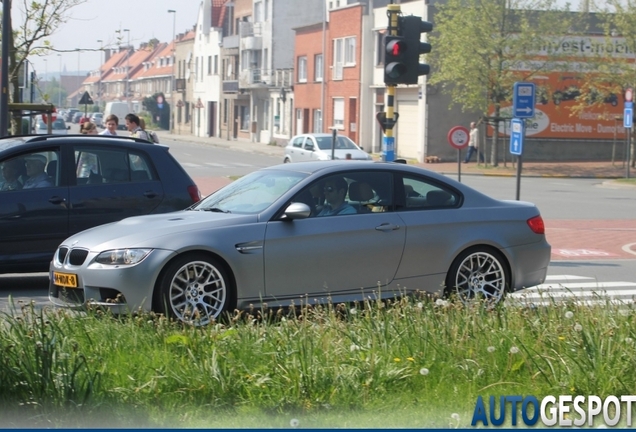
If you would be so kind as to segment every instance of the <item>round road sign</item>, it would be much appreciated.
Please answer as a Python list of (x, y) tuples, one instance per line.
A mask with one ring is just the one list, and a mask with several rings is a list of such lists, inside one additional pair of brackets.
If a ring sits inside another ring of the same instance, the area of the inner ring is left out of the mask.
[(631, 88), (627, 88), (625, 92), (625, 101), (627, 102), (631, 102), (633, 99), (633, 89)]
[(469, 130), (462, 126), (456, 126), (451, 128), (448, 134), (448, 140), (449, 144), (455, 148), (460, 149), (464, 148), (468, 145), (469, 137)]
[[(57, 118), (57, 114), (55, 106), (51, 114), (51, 119), (53, 123)], [(45, 124), (48, 122), (48, 116), (45, 112), (43, 115), (42, 113), (42, 119)]]

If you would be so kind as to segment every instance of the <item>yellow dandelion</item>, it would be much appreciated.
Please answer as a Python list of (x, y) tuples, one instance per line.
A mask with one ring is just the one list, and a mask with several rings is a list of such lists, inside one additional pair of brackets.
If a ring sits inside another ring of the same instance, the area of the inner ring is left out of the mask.
[(395, 363), (396, 362), (401, 362), (401, 358), (396, 357), (396, 358), (393, 359)]
[(407, 361), (413, 362), (415, 361), (413, 357), (409, 357), (408, 356)]
[(558, 336), (558, 339), (561, 340), (565, 340), (565, 337), (563, 336)]

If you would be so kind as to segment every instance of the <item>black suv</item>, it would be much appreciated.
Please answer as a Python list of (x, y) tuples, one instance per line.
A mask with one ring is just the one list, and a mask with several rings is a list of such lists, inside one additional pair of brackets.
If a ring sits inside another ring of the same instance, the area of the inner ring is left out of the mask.
[(91, 135), (78, 135), (56, 136), (49, 135), (0, 138), (0, 273), (46, 272), (53, 254), (60, 243), (74, 233), (131, 216), (162, 213), (183, 209), (200, 200), (200, 193), (197, 186), (164, 145), (153, 144), (134, 138)]

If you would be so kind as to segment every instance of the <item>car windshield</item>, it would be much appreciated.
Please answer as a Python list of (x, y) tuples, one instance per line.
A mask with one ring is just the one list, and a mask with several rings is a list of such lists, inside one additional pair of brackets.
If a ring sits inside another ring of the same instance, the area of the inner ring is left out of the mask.
[[(52, 130), (64, 130), (66, 129), (66, 125), (63, 119), (56, 119), (52, 124)], [(47, 125), (42, 120), (38, 120), (38, 129), (42, 130), (46, 130), (47, 129)]]
[[(353, 141), (348, 138), (344, 136), (337, 136), (336, 144), (335, 149), (349, 149), (353, 150), (358, 148)], [(318, 146), (321, 150), (330, 150), (332, 147), (332, 136), (325, 136), (323, 137), (316, 137), (316, 139)]]
[(192, 207), (193, 210), (243, 214), (256, 214), (267, 208), (306, 176), (305, 173), (282, 171), (271, 171), (267, 170), (250, 173), (214, 193)]

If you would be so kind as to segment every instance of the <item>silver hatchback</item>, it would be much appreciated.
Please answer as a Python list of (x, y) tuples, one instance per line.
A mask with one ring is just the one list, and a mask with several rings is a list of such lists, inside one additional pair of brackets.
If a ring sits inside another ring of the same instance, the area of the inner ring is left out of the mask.
[(311, 133), (298, 135), (293, 137), (285, 148), (283, 163), (295, 162), (322, 161), (334, 159), (335, 160), (372, 160), (372, 157), (356, 144), (348, 137), (341, 135), (337, 135), (334, 142), (332, 134), (326, 133)]

